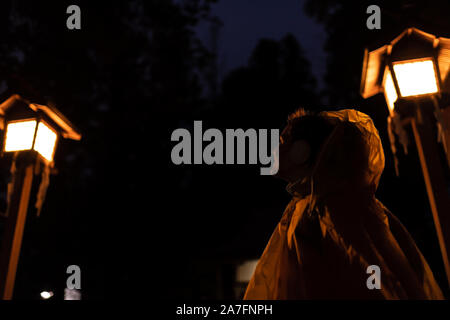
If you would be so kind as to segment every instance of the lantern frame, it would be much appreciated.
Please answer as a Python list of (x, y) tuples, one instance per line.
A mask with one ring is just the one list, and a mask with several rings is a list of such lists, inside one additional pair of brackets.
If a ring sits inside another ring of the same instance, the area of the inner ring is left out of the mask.
[[(368, 98), (378, 93), (384, 93), (386, 102), (390, 113), (394, 112), (396, 100), (403, 100), (410, 101), (419, 98), (430, 96), (440, 96), (444, 93), (450, 93), (450, 39), (441, 37), (438, 38), (431, 34), (427, 33), (415, 28), (408, 28), (392, 41), (390, 43), (370, 52), (366, 49), (364, 53), (364, 57), (361, 82), (361, 94), (364, 98)], [(398, 77), (394, 69), (395, 65), (407, 63), (421, 62), (422, 61), (432, 61), (434, 76), (436, 83), (436, 91), (410, 95), (403, 95), (399, 86)], [(390, 102), (387, 96), (385, 84), (386, 78), (390, 72), (397, 97), (394, 102)], [(444, 74), (440, 73), (443, 69)]]
[[(43, 105), (32, 103), (18, 95), (13, 95), (4, 102), (0, 104), (0, 129), (3, 129), (4, 133), (2, 140), (2, 144), (1, 153), (9, 153), (26, 151), (39, 154), (39, 158), (47, 165), (54, 167), (54, 156), (56, 152), (57, 146), (61, 137), (76, 140), (81, 140), (81, 134), (56, 108), (51, 105)], [(12, 123), (24, 122), (26, 121), (36, 121), (31, 147), (26, 149), (10, 150), (5, 150), (6, 144), (8, 125)], [(42, 152), (45, 151), (36, 149), (36, 140), (39, 135), (39, 129), (41, 123), (55, 135), (52, 151), (50, 160)]]

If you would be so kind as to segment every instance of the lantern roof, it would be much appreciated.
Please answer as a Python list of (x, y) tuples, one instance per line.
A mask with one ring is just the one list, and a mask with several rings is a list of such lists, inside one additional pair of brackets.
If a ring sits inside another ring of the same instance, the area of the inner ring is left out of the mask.
[(43, 105), (30, 102), (19, 95), (15, 94), (10, 96), (7, 100), (0, 104), (0, 117), (4, 118), (15, 111), (19, 111), (20, 114), (31, 114), (42, 113), (51, 120), (54, 124), (58, 126), (59, 131), (64, 138), (75, 140), (81, 140), (81, 134), (69, 120), (58, 110), (54, 106), (48, 105)]
[(428, 57), (436, 58), (442, 84), (441, 91), (450, 92), (450, 78), (449, 74), (450, 64), (450, 38), (437, 37), (416, 28), (411, 27), (406, 29), (398, 36), (388, 44), (372, 51), (365, 50), (364, 57), (360, 91), (363, 98), (368, 98), (378, 93), (383, 91), (382, 83), (385, 67), (390, 62), (418, 59)]

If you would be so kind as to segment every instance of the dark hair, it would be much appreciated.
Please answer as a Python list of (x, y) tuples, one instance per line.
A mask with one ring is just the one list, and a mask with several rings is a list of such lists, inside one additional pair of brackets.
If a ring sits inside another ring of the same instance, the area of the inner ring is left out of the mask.
[(317, 155), (325, 141), (331, 133), (334, 127), (331, 123), (317, 113), (305, 111), (302, 107), (289, 115), (287, 125), (282, 134), (282, 138), (287, 142), (294, 142), (298, 140), (304, 140), (309, 143), (311, 150), (311, 155), (308, 161), (308, 166), (315, 162)]

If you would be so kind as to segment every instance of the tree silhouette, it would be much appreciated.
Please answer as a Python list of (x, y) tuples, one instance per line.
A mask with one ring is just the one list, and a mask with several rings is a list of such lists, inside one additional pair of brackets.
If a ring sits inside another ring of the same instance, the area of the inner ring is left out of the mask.
[[(279, 41), (268, 39), (261, 39), (253, 50), (247, 66), (232, 71), (223, 81), (222, 92), (223, 105), (228, 109), (230, 114), (239, 113), (239, 120), (243, 123), (263, 128), (273, 126), (278, 128), (283, 125), (288, 114), (301, 106), (312, 109), (318, 106), (318, 102), (316, 86), (316, 80), (312, 75), (309, 61), (305, 58), (303, 50), (292, 34), (288, 34)], [(237, 121), (236, 117), (230, 117)]]

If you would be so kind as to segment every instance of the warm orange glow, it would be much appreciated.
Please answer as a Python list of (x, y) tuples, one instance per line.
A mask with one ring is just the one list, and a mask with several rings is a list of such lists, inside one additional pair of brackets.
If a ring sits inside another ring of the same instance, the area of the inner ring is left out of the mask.
[(391, 113), (393, 112), (394, 108), (394, 104), (398, 97), (394, 84), (391, 73), (390, 74), (389, 68), (386, 68), (385, 74), (384, 85), (383, 83), (385, 97), (388, 106)]
[(38, 126), (36, 137), (34, 145), (34, 149), (43, 156), (46, 160), (51, 161), (53, 160), (54, 151), (55, 149), (57, 134), (44, 123), (40, 122)]
[(411, 96), (434, 93), (438, 92), (438, 87), (436, 75), (433, 62), (430, 58), (426, 60), (393, 63), (393, 69), (395, 73), (401, 96), (404, 97)]
[(36, 125), (36, 120), (28, 120), (22, 121), (8, 123), (7, 125), (4, 151), (11, 151), (28, 150), (32, 148)]

